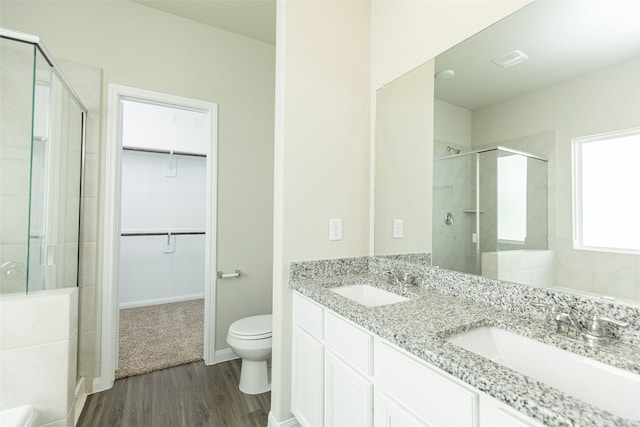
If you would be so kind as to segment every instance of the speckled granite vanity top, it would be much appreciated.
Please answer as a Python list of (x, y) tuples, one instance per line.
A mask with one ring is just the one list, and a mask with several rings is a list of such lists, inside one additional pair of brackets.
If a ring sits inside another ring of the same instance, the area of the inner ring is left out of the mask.
[[(410, 268), (419, 280), (416, 286), (400, 287), (381, 275), (382, 270), (399, 266), (396, 261), (367, 258), (366, 267), (348, 268), (327, 268), (322, 264), (319, 275), (317, 262), (293, 263), (290, 270), (290, 284), (291, 288), (472, 386), (511, 406), (522, 413), (550, 426), (640, 426), (640, 422), (622, 419), (567, 395), (558, 390), (495, 363), (446, 341), (449, 336), (481, 326), (494, 326), (640, 374), (640, 359), (636, 331), (632, 331), (617, 342), (606, 347), (594, 348), (551, 332), (535, 309), (530, 308), (531, 302), (543, 302), (552, 299), (568, 300), (583, 309), (590, 303), (570, 296), (558, 296), (548, 291), (500, 282), (485, 283), (487, 279), (401, 263), (401, 267)], [(407, 297), (409, 301), (374, 307), (366, 307), (329, 290), (334, 287), (363, 283), (370, 284)], [(637, 326), (640, 319), (640, 309), (624, 307), (612, 310), (614, 314)], [(483, 291), (474, 292), (475, 301), (460, 295), (481, 285), (472, 280), (482, 281)], [(491, 285), (497, 284), (492, 304), (484, 303), (483, 298), (491, 299)], [(499, 307), (508, 299), (515, 301), (510, 310)], [(451, 283), (457, 279), (463, 282), (464, 290), (455, 290), (457, 285)], [(589, 387), (589, 381), (586, 377), (584, 387)]]

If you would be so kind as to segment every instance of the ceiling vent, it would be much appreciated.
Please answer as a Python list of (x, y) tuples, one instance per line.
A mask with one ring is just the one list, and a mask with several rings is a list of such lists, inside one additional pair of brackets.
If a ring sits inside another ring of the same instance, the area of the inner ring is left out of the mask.
[(515, 65), (524, 61), (528, 59), (528, 56), (520, 50), (514, 50), (493, 59), (492, 62), (499, 66), (503, 68), (507, 68)]

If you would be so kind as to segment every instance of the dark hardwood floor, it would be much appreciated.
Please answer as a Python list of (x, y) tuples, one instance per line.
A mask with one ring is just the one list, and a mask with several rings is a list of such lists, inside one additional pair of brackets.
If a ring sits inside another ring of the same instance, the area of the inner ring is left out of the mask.
[(137, 376), (117, 380), (112, 389), (89, 396), (78, 422), (77, 427), (141, 427), (145, 426), (158, 427), (198, 427), (202, 426), (229, 427), (266, 427), (270, 407), (270, 393), (255, 395), (246, 395), (238, 390), (241, 361), (238, 359), (206, 367), (202, 361)]

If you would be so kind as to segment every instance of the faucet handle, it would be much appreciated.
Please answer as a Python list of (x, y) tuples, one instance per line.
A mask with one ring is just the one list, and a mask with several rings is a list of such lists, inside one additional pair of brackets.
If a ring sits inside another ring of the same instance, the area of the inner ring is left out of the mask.
[(408, 273), (405, 272), (403, 275), (402, 282), (406, 285), (415, 285), (416, 279), (412, 274)]
[(545, 317), (545, 322), (547, 323), (554, 324), (555, 319), (554, 318), (557, 313), (559, 313), (559, 308), (557, 304), (553, 303), (539, 303), (535, 302), (530, 304), (534, 307), (540, 308), (544, 308)]
[(605, 328), (605, 324), (612, 324), (619, 327), (627, 327), (629, 323), (623, 322), (618, 320), (603, 316), (595, 315), (589, 323), (587, 328), (589, 332), (593, 335), (598, 336), (605, 336), (606, 333)]

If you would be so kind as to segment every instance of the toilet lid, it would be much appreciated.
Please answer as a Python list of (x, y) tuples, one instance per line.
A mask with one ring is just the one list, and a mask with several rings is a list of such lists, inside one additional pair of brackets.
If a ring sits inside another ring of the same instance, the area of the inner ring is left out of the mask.
[(248, 317), (238, 320), (231, 324), (229, 329), (229, 333), (238, 336), (242, 337), (245, 339), (260, 339), (272, 337), (272, 314), (267, 315), (261, 315)]

